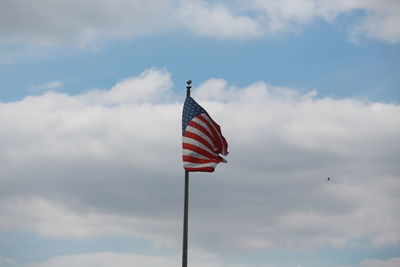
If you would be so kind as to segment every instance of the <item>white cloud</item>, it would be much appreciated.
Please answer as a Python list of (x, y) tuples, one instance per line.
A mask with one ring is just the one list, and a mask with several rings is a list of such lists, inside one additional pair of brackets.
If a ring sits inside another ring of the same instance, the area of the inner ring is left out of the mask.
[(360, 267), (396, 267), (400, 265), (400, 258), (393, 258), (389, 259), (373, 259), (363, 260), (360, 265)]
[(312, 22), (314, 19), (319, 17), (328, 21), (332, 21), (339, 12), (343, 11), (338, 5), (340, 1), (332, 1), (304, 0), (296, 1), (290, 0), (280, 1), (258, 0), (253, 0), (246, 4), (243, 0), (243, 6), (258, 11), (260, 16), (259, 20), (263, 25), (265, 32), (271, 34), (298, 30), (303, 24)]
[[(89, 208), (82, 210), (74, 210), (64, 205), (44, 199), (36, 198), (5, 199), (0, 205), (2, 211), (0, 227), (1, 231), (24, 229), (48, 238), (75, 239), (118, 236), (129, 236), (157, 240), (159, 245), (168, 245), (170, 240), (162, 239), (163, 233), (176, 230), (170, 221), (164, 221), (156, 222), (152, 219), (138, 218), (117, 214), (104, 213), (93, 211)], [(159, 229), (158, 233), (154, 229)]]
[(367, 14), (354, 25), (350, 33), (352, 38), (357, 41), (361, 37), (373, 38), (392, 44), (396, 44), (400, 43), (400, 2), (395, 0), (374, 1), (370, 0), (371, 1), (355, 1), (357, 8), (366, 10)]
[(247, 16), (235, 15), (229, 7), (220, 3), (212, 4), (206, 1), (202, 1), (183, 1), (178, 11), (179, 16), (181, 19), (183, 24), (187, 26), (192, 32), (201, 36), (210, 36), (223, 39), (227, 38), (242, 39), (246, 39), (263, 36), (262, 30), (257, 22), (253, 19)]
[(50, 82), (49, 82), (45, 84), (40, 86), (41, 88), (46, 89), (51, 89), (58, 88), (63, 86), (63, 83), (60, 81), (52, 81)]
[[(192, 0), (159, 0), (143, 1), (119, 0), (111, 2), (103, 0), (99, 1), (92, 0), (83, 2), (75, 0), (71, 1), (62, 0), (55, 2), (47, 0), (31, 1), (25, 0), (19, 1), (5, 0), (0, 2), (0, 44), (24, 43), (44, 45), (65, 44), (72, 44), (84, 47), (101, 40), (116, 38), (123, 39), (187, 28), (195, 35), (234, 39), (247, 39), (286, 33), (291, 32), (300, 32), (303, 27), (318, 20), (323, 20), (333, 24), (341, 14), (353, 14), (357, 12), (352, 23), (347, 26), (351, 40), (358, 40), (363, 37), (373, 38), (392, 44), (398, 44), (400, 40), (400, 5), (398, 0), (351, 0), (347, 1), (337, 0), (332, 1), (314, 0), (286, 0), (282, 1), (264, 0), (236, 1), (232, 2), (220, 1)], [(6, 56), (1, 56), (2, 60), (8, 60)]]
[(393, 0), (388, 0), (382, 1), (378, 0), (358, 1), (360, 0), (340, 1), (302, 0), (287, 0), (283, 1), (261, 0), (254, 0), (250, 1), (243, 1), (243, 7), (257, 11), (260, 16), (257, 20), (262, 24), (266, 34), (282, 33), (301, 30), (304, 24), (310, 23), (318, 19), (333, 23), (339, 15), (360, 11), (365, 13), (355, 20), (354, 24), (349, 26), (349, 32), (351, 39), (357, 40), (361, 37), (367, 37), (376, 39), (393, 44), (399, 43), (400, 39), (400, 25), (399, 21), (400, 15), (400, 5), (399, 1)]
[(145, 71), (137, 77), (129, 78), (119, 82), (108, 91), (100, 90), (94, 91), (96, 90), (91, 91), (86, 94), (81, 96), (82, 99), (96, 103), (123, 104), (135, 102), (154, 102), (162, 100), (164, 101), (172, 97), (171, 89), (172, 85), (171, 75), (166, 70), (150, 69)]
[(16, 266), (14, 265), (15, 261), (9, 258), (5, 257), (1, 255), (0, 256), (0, 267), (7, 267)]
[(28, 264), (24, 267), (65, 267), (69, 266), (84, 267), (91, 266), (106, 267), (117, 266), (115, 267), (130, 266), (162, 266), (169, 267), (176, 266), (179, 262), (175, 262), (170, 259), (162, 257), (142, 255), (130, 254), (120, 254), (109, 252), (104, 252), (100, 253), (71, 255), (56, 256), (58, 257), (51, 258), (44, 262), (38, 263)]
[(13, 42), (26, 41), (37, 44), (48, 45), (63, 43), (85, 46), (92, 43), (96, 40), (110, 37), (113, 38), (127, 38), (167, 29), (171, 20), (166, 19), (171, 12), (168, 11), (174, 4), (175, 0), (154, 0), (148, 1), (132, 0), (117, 0), (112, 2), (101, 0), (102, 1), (92, 0), (83, 2), (78, 0), (64, 1), (39, 0), (34, 2), (27, 0), (18, 1), (6, 0), (1, 2), (0, 7), (0, 16), (2, 19), (0, 23), (0, 41), (6, 43)]
[(64, 86), (63, 82), (56, 80), (54, 80), (41, 85), (35, 86), (31, 88), (31, 91), (46, 91), (55, 90)]
[[(53, 257), (43, 262), (24, 265), (24, 267), (68, 267), (66, 266), (83, 267), (93, 266), (102, 267), (112, 267), (135, 266), (145, 267), (150, 266), (174, 267), (180, 265), (179, 257), (154, 256), (138, 254), (127, 254), (108, 252), (100, 252), (98, 253), (84, 254), (64, 255)], [(226, 267), (230, 266), (235, 267), (245, 267), (245, 265), (232, 263), (226, 264), (222, 263), (221, 259), (212, 254), (195, 251), (191, 251), (190, 266), (197, 267)]]
[[(221, 126), (230, 146), (229, 163), (218, 167), (215, 174), (193, 174), (191, 181), (191, 244), (192, 248), (221, 253), (278, 248), (311, 249), (329, 246), (340, 247), (364, 246), (375, 247), (400, 243), (400, 237), (397, 227), (400, 220), (399, 195), (400, 111), (399, 105), (358, 101), (354, 99), (315, 98), (315, 92), (303, 95), (290, 88), (272, 86), (260, 81), (243, 88), (232, 87), (223, 79), (210, 79), (193, 90), (193, 94)], [(73, 96), (52, 92), (14, 102), (0, 103), (0, 162), (2, 171), (0, 177), (0, 231), (28, 230), (51, 238), (91, 238), (99, 236), (129, 235), (148, 240), (152, 243), (175, 246), (181, 242), (182, 174), (180, 143), (180, 121), (182, 102), (174, 100), (170, 75), (167, 71), (153, 69), (119, 83), (108, 90), (96, 90)], [(327, 176), (333, 177), (331, 181), (326, 181)]]

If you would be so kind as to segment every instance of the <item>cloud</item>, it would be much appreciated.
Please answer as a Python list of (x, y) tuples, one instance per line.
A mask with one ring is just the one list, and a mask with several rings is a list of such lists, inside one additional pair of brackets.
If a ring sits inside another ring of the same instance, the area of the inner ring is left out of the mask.
[(77, 45), (83, 47), (92, 46), (100, 41), (111, 39), (124, 39), (147, 35), (159, 34), (168, 31), (178, 31), (184, 28), (188, 29), (192, 34), (200, 36), (208, 36), (221, 39), (248, 39), (272, 36), (294, 32), (301, 32), (302, 28), (321, 19), (331, 24), (340, 19), (340, 15), (353, 14), (355, 19), (347, 25), (350, 39), (358, 41), (365, 37), (375, 39), (392, 44), (398, 44), (400, 40), (400, 25), (399, 21), (400, 5), (397, 0), (370, 0), (366, 1), (352, 0), (347, 1), (295, 0), (276, 1), (268, 0), (233, 1), (235, 2), (196, 0), (156, 0), (142, 1), (118, 0), (111, 3), (105, 0), (97, 1), (93, 0), (82, 2), (77, 0), (69, 1), (57, 1), (41, 0), (33, 2), (25, 0), (19, 1), (5, 0), (0, 3), (0, 44), (7, 45), (17, 43), (41, 45), (47, 46), (64, 44)]
[(148, 102), (165, 101), (169, 98), (173, 98), (173, 94), (171, 92), (172, 84), (171, 75), (166, 70), (158, 69), (150, 69), (145, 71), (137, 77), (129, 78), (119, 82), (108, 91), (100, 90), (93, 90), (81, 96), (81, 98), (95, 103), (112, 104), (120, 104), (136, 102)]
[[(93, 266), (103, 267), (122, 266), (142, 266), (140, 267), (155, 266), (172, 267), (180, 264), (180, 262), (173, 258), (162, 256), (153, 256), (138, 254), (126, 254), (107, 252), (100, 252), (98, 253), (84, 254), (64, 255), (53, 257), (43, 262), (27, 264), (23, 267), (61, 267), (74, 266), (78, 267)], [(191, 258), (190, 265), (196, 267), (222, 267), (227, 266), (240, 267), (244, 267), (244, 265), (231, 263), (228, 265), (221, 263), (222, 260), (209, 253), (195, 252), (191, 254)]]
[(361, 2), (357, 8), (364, 9), (368, 14), (362, 18), (354, 25), (350, 31), (350, 37), (357, 41), (362, 37), (373, 38), (392, 44), (400, 44), (400, 2), (391, 0), (379, 1), (369, 1)]
[[(59, 203), (55, 203), (47, 199), (31, 198), (26, 199), (22, 198), (14, 199), (5, 200), (0, 206), (0, 208), (4, 213), (0, 216), (3, 220), (0, 226), (0, 230), (5, 231), (9, 230), (22, 229), (39, 234), (44, 237), (50, 238), (73, 239), (94, 238), (104, 236), (110, 237), (115, 236), (120, 237), (124, 236), (149, 238), (156, 240), (161, 245), (168, 245), (168, 240), (162, 240), (162, 233), (171, 230), (171, 223), (167, 221), (156, 222), (152, 219), (136, 218), (119, 214), (114, 214), (92, 211), (88, 208), (84, 210), (75, 210)], [(161, 232), (157, 233), (153, 230), (158, 228)]]
[(185, 26), (194, 33), (201, 36), (210, 36), (222, 39), (228, 38), (239, 39), (247, 39), (262, 36), (263, 32), (259, 24), (255, 20), (248, 16), (238, 15), (234, 14), (229, 7), (220, 3), (212, 4), (205, 1), (186, 1), (188, 2), (183, 2), (178, 11), (179, 16)]
[(59, 256), (51, 258), (44, 262), (38, 263), (28, 264), (24, 267), (61, 267), (74, 266), (78, 267), (91, 266), (107, 267), (116, 266), (144, 266), (142, 267), (151, 266), (163, 266), (167, 267), (171, 266), (176, 266), (178, 263), (171, 260), (163, 257), (152, 256), (131, 254), (120, 254), (109, 252), (101, 252), (101, 253), (70, 255)]
[(52, 90), (55, 90), (63, 87), (64, 86), (63, 82), (56, 80), (54, 80), (41, 85), (35, 86), (29, 89), (32, 91), (41, 92)]
[(373, 259), (363, 260), (360, 265), (360, 267), (395, 267), (400, 265), (400, 258), (393, 258), (389, 259)]
[(43, 85), (40, 85), (39, 88), (44, 89), (51, 89), (58, 88), (63, 86), (63, 83), (60, 81), (52, 81), (50, 82), (49, 82)]
[(14, 266), (15, 261), (9, 258), (5, 257), (1, 255), (0, 256), (0, 266), (3, 267)]
[(166, 29), (170, 21), (166, 19), (166, 14), (170, 14), (169, 9), (173, 6), (174, 0), (129, 1), (125, 0), (117, 0), (112, 2), (101, 0), (102, 1), (90, 0), (83, 3), (77, 0), (67, 1), (57, 1), (41, 0), (33, 2), (24, 0), (16, 2), (11, 0), (6, 0), (1, 2), (0, 15), (2, 19), (0, 24), (1, 42), (5, 43), (16, 42), (28, 42), (41, 45), (50, 45), (63, 43), (72, 44), (77, 44), (81, 46), (86, 46), (92, 43), (96, 40), (107, 38), (129, 38)]
[(332, 23), (342, 14), (349, 14), (360, 11), (364, 13), (354, 20), (354, 24), (349, 24), (349, 34), (351, 39), (357, 41), (362, 37), (374, 38), (387, 43), (398, 44), (400, 40), (400, 30), (399, 23), (400, 5), (398, 1), (392, 0), (381, 1), (377, 0), (360, 1), (356, 0), (346, 1), (297, 0), (274, 1), (268, 0), (243, 1), (243, 7), (254, 11), (258, 13), (257, 21), (262, 24), (266, 34), (274, 34), (294, 31), (299, 32), (303, 26), (319, 19)]
[[(400, 220), (399, 199), (399, 164), (400, 105), (366, 102), (355, 99), (317, 98), (315, 92), (302, 94), (291, 88), (272, 86), (260, 81), (243, 88), (233, 87), (226, 80), (210, 79), (193, 90), (193, 95), (221, 126), (230, 146), (229, 163), (217, 167), (216, 174), (191, 174), (191, 194), (190, 231), (192, 248), (218, 254), (265, 250), (271, 248), (314, 249), (325, 247), (377, 247), (400, 244), (400, 237), (397, 227)], [(162, 246), (176, 246), (181, 243), (181, 224), (183, 193), (180, 126), (182, 103), (172, 92), (171, 74), (167, 70), (150, 69), (137, 76), (125, 79), (109, 89), (89, 91), (75, 96), (53, 92), (27, 97), (20, 101), (0, 103), (0, 162), (2, 171), (0, 177), (0, 231), (30, 231), (49, 238), (84, 239), (106, 236), (134, 236)], [(326, 176), (333, 178), (328, 183)]]

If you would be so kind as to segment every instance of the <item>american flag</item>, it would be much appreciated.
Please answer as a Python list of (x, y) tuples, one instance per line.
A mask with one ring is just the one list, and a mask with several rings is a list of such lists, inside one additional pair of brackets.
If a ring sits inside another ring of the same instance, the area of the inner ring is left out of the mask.
[(189, 96), (187, 96), (184, 104), (182, 118), (182, 132), (183, 138), (182, 142), (183, 152), (183, 161), (184, 169), (191, 172), (213, 172), (218, 163), (227, 161), (218, 154), (221, 154), (225, 156), (228, 154), (227, 149), (228, 145), (221, 132), (220, 127), (198, 103), (194, 99)]

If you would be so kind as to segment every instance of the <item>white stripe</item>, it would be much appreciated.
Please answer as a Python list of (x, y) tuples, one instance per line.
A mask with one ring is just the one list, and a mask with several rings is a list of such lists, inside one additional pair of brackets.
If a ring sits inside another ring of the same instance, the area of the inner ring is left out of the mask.
[(214, 130), (218, 135), (221, 141), (222, 144), (222, 140), (220, 132), (218, 130), (214, 124), (214, 123), (207, 114), (204, 113), (199, 116), (201, 116), (208, 121), (208, 123), (212, 126)]
[(219, 131), (214, 124), (214, 123), (207, 114), (204, 113), (199, 116), (201, 116), (209, 122), (209, 123), (213, 128), (218, 135), (221, 143), (222, 145), (222, 149), (223, 155), (227, 154), (226, 152), (226, 148), (223, 141), (222, 135)]
[(213, 163), (215, 162), (202, 164), (188, 162), (184, 162), (184, 164), (183, 164), (185, 168), (196, 168), (211, 167), (215, 168), (216, 167), (218, 163)]
[(201, 143), (191, 138), (190, 138), (183, 136), (182, 138), (182, 142), (185, 143), (193, 145), (203, 149), (204, 150), (216, 156), (217, 156), (217, 154)]
[(205, 159), (209, 160), (210, 158), (207, 157), (197, 153), (191, 150), (183, 149), (183, 155), (187, 156), (191, 156), (201, 159)]
[[(197, 153), (191, 150), (183, 149), (183, 155), (187, 156), (191, 156), (196, 158), (209, 160), (211, 159), (207, 157)], [(228, 161), (222, 157), (221, 158), (221, 162), (228, 163)]]
[(211, 147), (214, 147), (214, 145), (211, 139), (205, 134), (200, 130), (191, 126), (187, 126), (186, 131), (193, 133), (199, 136), (209, 143)]
[[(203, 127), (208, 131), (211, 136), (213, 136), (213, 135), (210, 129), (209, 130), (209, 126), (200, 119), (196, 117), (191, 120), (197, 123)], [(199, 115), (200, 116), (202, 116), (203, 117), (207, 115), (204, 113)]]

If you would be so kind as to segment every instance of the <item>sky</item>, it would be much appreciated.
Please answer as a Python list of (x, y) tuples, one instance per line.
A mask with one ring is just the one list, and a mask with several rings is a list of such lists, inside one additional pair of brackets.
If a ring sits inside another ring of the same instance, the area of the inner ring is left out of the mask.
[(214, 173), (192, 173), (190, 177), (189, 244), (189, 267), (391, 267), (400, 266), (400, 79), (400, 2), (396, 0), (283, 0), (220, 0), (86, 0), (1, 0), (0, 8), (0, 267), (70, 267), (181, 266), (184, 178), (181, 156), (181, 116), (187, 78), (193, 80), (192, 95), (220, 125), (229, 145), (228, 164), (220, 163)]

